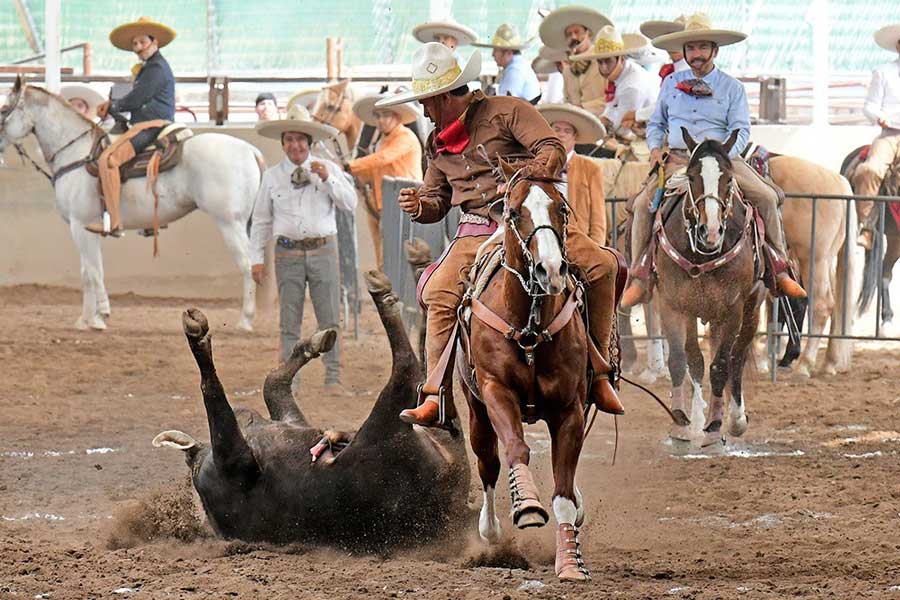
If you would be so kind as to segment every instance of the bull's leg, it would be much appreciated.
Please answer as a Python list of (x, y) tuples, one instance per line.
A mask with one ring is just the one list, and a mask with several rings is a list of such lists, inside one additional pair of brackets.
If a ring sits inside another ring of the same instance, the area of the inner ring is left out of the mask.
[(686, 319), (668, 307), (664, 302), (660, 302), (661, 308), (660, 313), (661, 325), (669, 346), (668, 368), (672, 384), (671, 399), (671, 408), (677, 422), (671, 426), (670, 437), (675, 451), (679, 452), (687, 449), (691, 438), (690, 434), (688, 412), (685, 399), (684, 380), (686, 372), (686, 359), (685, 344), (686, 334), (685, 323)]
[[(430, 265), (432, 261), (431, 250), (428, 244), (420, 238), (416, 238), (411, 241), (405, 241), (404, 246), (407, 254), (407, 258), (413, 273), (413, 280), (417, 285), (426, 268)], [(425, 364), (426, 317), (423, 310), (419, 316), (418, 334), (419, 332), (419, 359), (422, 364)]]
[(223, 387), (217, 375), (213, 360), (208, 322), (204, 314), (197, 309), (193, 308), (183, 312), (183, 329), (201, 374), (201, 388), (208, 419), (213, 457), (216, 465), (224, 475), (236, 479), (241, 485), (251, 485), (261, 472), (248, 444), (241, 433), (233, 411), (228, 403)]
[(492, 427), (504, 446), (507, 462), (510, 469), (509, 477), (512, 519), (517, 528), (540, 527), (547, 523), (549, 515), (541, 503), (538, 492), (528, 465), (530, 458), (530, 450), (524, 440), (521, 411), (515, 394), (501, 384), (488, 378), (482, 385), (483, 399)]
[(583, 441), (584, 415), (577, 405), (572, 405), (548, 421), (552, 443), (552, 462), (555, 485), (553, 500), (553, 511), (558, 524), (555, 569), (556, 574), (561, 580), (574, 581), (584, 581), (590, 579), (589, 573), (582, 559), (579, 539), (577, 495), (575, 485), (575, 475)]
[(729, 378), (730, 359), (740, 323), (735, 318), (733, 322), (715, 325), (714, 339), (718, 342), (715, 348), (715, 354), (710, 369), (710, 385), (712, 394), (704, 427), (704, 438), (701, 446), (707, 453), (720, 452), (725, 448), (721, 433), (724, 411), (724, 390)]
[(304, 426), (308, 426), (308, 422), (296, 404), (292, 392), (292, 383), (297, 372), (306, 364), (322, 354), (331, 350), (337, 338), (337, 332), (333, 329), (328, 329), (317, 333), (295, 345), (288, 360), (270, 372), (266, 378), (263, 389), (263, 397), (272, 420), (287, 421), (295, 422)]
[(471, 393), (464, 387), (464, 392), (469, 402), (469, 421), (470, 445), (477, 458), (477, 465), (479, 474), (483, 487), (483, 504), (479, 517), (479, 535), (485, 542), (493, 544), (499, 541), (502, 532), (500, 522), (496, 515), (495, 504), (495, 490), (501, 467), (499, 457), (497, 443), (497, 436), (493, 429), (485, 406), (479, 401), (471, 397)]

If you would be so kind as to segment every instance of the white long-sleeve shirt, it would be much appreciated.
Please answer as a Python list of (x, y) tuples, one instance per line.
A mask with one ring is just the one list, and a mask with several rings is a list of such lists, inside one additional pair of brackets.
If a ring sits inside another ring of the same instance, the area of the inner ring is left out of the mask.
[(892, 128), (900, 128), (900, 58), (890, 63), (877, 67), (873, 72), (863, 110), (864, 114), (872, 123), (877, 124), (880, 118), (887, 121)]
[(549, 74), (542, 94), (538, 104), (560, 104), (565, 103), (564, 80), (562, 73), (557, 71)]
[(299, 166), (308, 172), (312, 183), (296, 189), (291, 182), (291, 175), (298, 167), (286, 157), (281, 162), (265, 171), (257, 195), (252, 218), (251, 234), (251, 264), (263, 264), (266, 244), (274, 236), (283, 236), (293, 240), (324, 237), (335, 235), (337, 231), (335, 215), (335, 208), (352, 211), (356, 208), (358, 198), (355, 189), (348, 176), (333, 162), (319, 158), (314, 159), (326, 166), (328, 177), (324, 182), (311, 171), (311, 157)]
[(626, 60), (622, 72), (615, 81), (615, 94), (613, 100), (607, 103), (602, 116), (608, 119), (612, 123), (614, 132), (618, 132), (626, 113), (639, 110), (649, 105), (655, 104), (659, 90), (658, 76), (650, 73), (632, 61)]

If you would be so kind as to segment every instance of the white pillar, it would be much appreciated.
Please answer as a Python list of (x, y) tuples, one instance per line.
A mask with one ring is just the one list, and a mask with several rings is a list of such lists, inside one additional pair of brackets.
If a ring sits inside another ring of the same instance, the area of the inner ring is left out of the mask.
[(59, 93), (61, 81), (60, 62), (60, 30), (59, 24), (60, 14), (60, 0), (45, 0), (45, 30), (44, 34), (45, 48), (45, 81), (46, 87), (50, 92)]
[(829, 62), (829, 45), (830, 27), (829, 0), (814, 0), (811, 7), (813, 19), (813, 54), (814, 58), (813, 73), (813, 125), (824, 126), (828, 124), (828, 91), (830, 73)]

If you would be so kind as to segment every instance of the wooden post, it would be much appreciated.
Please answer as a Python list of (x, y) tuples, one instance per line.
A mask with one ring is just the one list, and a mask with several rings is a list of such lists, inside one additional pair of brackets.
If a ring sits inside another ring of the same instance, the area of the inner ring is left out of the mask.
[(330, 37), (326, 37), (326, 74), (329, 81), (335, 78), (334, 49), (336, 38)]
[(228, 118), (229, 93), (227, 77), (209, 77), (209, 117), (210, 121), (214, 121), (216, 125), (223, 125)]
[(90, 76), (92, 73), (92, 46), (91, 42), (85, 42), (83, 45), (83, 76)]
[(341, 38), (337, 38), (335, 51), (336, 53), (336, 63), (337, 77), (339, 80), (342, 76), (342, 70), (343, 48), (343, 42)]

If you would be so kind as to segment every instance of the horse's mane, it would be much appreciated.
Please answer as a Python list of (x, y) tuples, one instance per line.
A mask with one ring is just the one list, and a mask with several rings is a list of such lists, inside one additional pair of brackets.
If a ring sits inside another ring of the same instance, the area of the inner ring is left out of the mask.
[(68, 103), (68, 101), (59, 94), (54, 93), (44, 88), (30, 85), (27, 84), (26, 91), (33, 91), (44, 95), (48, 101), (52, 99), (58, 102), (66, 109), (70, 111), (83, 120), (87, 124), (88, 124), (93, 128), (102, 130), (102, 128), (96, 123), (81, 113)]

